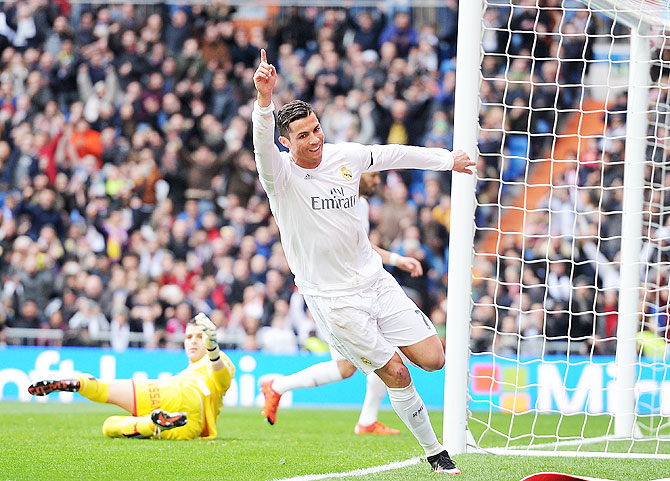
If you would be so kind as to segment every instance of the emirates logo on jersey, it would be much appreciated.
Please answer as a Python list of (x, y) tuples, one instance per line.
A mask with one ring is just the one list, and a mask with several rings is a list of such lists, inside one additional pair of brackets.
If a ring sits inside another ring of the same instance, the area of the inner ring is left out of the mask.
[(328, 198), (329, 197), (311, 196), (311, 206), (313, 210), (348, 209), (354, 207), (357, 203), (358, 195), (346, 195), (345, 189), (342, 187), (335, 187), (330, 189), (330, 193), (332, 197)]
[(340, 169), (344, 179), (348, 181), (352, 179), (353, 175), (351, 171), (344, 166)]

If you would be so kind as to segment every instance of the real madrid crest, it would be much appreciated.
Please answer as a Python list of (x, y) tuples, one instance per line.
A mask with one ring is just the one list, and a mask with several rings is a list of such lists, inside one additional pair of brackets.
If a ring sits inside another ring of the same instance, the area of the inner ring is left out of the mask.
[(348, 181), (351, 180), (353, 175), (351, 171), (344, 166), (341, 168), (341, 172), (344, 179)]

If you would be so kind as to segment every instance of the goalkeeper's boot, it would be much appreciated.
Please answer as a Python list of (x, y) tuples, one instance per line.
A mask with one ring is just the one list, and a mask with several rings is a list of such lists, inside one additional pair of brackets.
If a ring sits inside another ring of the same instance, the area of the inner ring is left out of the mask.
[(393, 435), (400, 434), (399, 430), (391, 428), (376, 420), (373, 424), (367, 426), (357, 423), (354, 430), (355, 434), (365, 434), (388, 435)]
[(263, 410), (263, 414), (267, 420), (271, 425), (275, 425), (277, 410), (281, 396), (281, 394), (277, 393), (272, 387), (273, 378), (261, 383), (261, 391), (264, 395), (265, 399)]
[(459, 470), (445, 449), (443, 451), (435, 455), (427, 457), (427, 460), (430, 464), (434, 472), (444, 474), (451, 474), (456, 475), (461, 473), (460, 468)]
[(151, 421), (161, 430), (167, 430), (183, 426), (188, 422), (186, 413), (180, 412), (170, 413), (160, 409), (156, 409), (150, 414)]
[(43, 396), (56, 391), (75, 392), (79, 391), (80, 387), (80, 381), (75, 378), (70, 379), (50, 380), (43, 380), (35, 382), (28, 387), (28, 392), (33, 395), (38, 396)]

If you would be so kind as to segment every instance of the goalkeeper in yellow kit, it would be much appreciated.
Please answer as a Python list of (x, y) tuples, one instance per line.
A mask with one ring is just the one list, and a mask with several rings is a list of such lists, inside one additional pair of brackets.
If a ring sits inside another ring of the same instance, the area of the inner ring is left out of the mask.
[(106, 382), (84, 375), (62, 380), (43, 380), (33, 383), (28, 389), (31, 394), (40, 396), (59, 391), (77, 392), (91, 401), (114, 404), (130, 412), (133, 416), (112, 416), (106, 419), (103, 425), (103, 433), (110, 437), (134, 437), (191, 440), (199, 436), (204, 439), (214, 439), (217, 435), (216, 420), (223, 404), (223, 397), (230, 386), (234, 371), (233, 362), (220, 350), (216, 340), (216, 327), (205, 314), (199, 313), (186, 327), (184, 346), (190, 362), (188, 367), (175, 376), (164, 380), (115, 380)]

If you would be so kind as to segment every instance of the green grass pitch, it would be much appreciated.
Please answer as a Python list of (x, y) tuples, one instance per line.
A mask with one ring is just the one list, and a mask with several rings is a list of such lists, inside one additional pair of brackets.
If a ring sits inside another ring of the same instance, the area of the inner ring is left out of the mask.
[[(0, 480), (26, 480), (97, 479), (114, 480), (143, 479), (159, 481), (168, 480), (273, 480), (303, 475), (342, 472), (382, 465), (419, 456), (423, 453), (414, 439), (392, 411), (382, 411), (380, 420), (403, 431), (399, 436), (356, 436), (352, 431), (358, 415), (356, 410), (290, 409), (280, 410), (276, 426), (267, 425), (257, 408), (224, 408), (219, 418), (219, 437), (210, 442), (156, 441), (129, 439), (106, 439), (100, 431), (106, 416), (122, 413), (119, 408), (89, 403), (64, 404), (18, 403), (0, 402), (0, 424), (3, 428), (0, 446)], [(544, 471), (555, 471), (623, 481), (647, 481), (670, 476), (670, 460), (603, 459), (522, 457), (469, 454), (454, 457), (463, 473), (459, 481), (516, 481), (529, 474)], [(431, 473), (426, 462), (400, 469), (355, 477), (336, 478), (366, 481), (379, 480), (398, 480), (443, 479), (442, 475)], [(441, 415), (433, 410), (431, 417), (437, 432), (441, 433)], [(498, 420), (496, 428), (504, 428), (504, 423)], [(553, 427), (549, 421), (547, 431), (552, 432)]]

